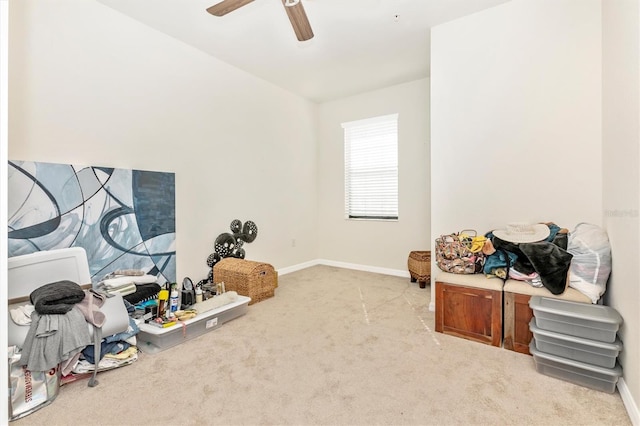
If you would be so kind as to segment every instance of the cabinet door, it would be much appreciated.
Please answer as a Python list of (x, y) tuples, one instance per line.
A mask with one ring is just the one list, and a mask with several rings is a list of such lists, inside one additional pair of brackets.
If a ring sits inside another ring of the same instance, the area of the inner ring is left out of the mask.
[(500, 347), (502, 338), (502, 292), (484, 289), (446, 284), (448, 283), (436, 282), (436, 331)]

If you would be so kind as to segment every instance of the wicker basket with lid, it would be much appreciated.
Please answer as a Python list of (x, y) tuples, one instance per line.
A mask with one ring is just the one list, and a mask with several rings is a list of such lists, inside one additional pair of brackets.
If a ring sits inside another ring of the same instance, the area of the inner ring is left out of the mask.
[(249, 305), (274, 296), (277, 285), (277, 274), (272, 265), (265, 263), (235, 258), (224, 258), (214, 265), (213, 270), (213, 274), (215, 283), (224, 282), (226, 291), (235, 291), (240, 295), (246, 296), (251, 298)]

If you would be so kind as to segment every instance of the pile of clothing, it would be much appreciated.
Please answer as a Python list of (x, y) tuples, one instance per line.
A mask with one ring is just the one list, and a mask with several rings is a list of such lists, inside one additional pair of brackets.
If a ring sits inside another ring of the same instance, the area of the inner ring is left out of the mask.
[(572, 232), (551, 222), (534, 224), (522, 223), (510, 223), (505, 228), (486, 233), (487, 239), (482, 250), (486, 257), (483, 272), (488, 275), (524, 281), (535, 287), (544, 287), (555, 295), (562, 294), (569, 285), (589, 297), (596, 304), (605, 291), (611, 268), (611, 249), (606, 232), (600, 226), (580, 222)]
[(495, 230), (487, 235), (488, 239), (482, 251), (487, 255), (485, 262), (484, 269), (485, 274), (494, 275), (504, 279), (508, 278), (526, 281), (537, 287), (546, 287), (552, 294), (557, 295), (563, 293), (567, 285), (567, 276), (573, 255), (567, 251), (568, 239), (568, 230), (560, 227), (553, 223), (528, 224), (522, 223), (513, 223), (507, 225), (506, 229)]
[(98, 283), (97, 288), (109, 294), (119, 294), (123, 297), (134, 293), (138, 290), (138, 286), (143, 286), (147, 284), (157, 284), (157, 277), (152, 275), (146, 274), (141, 270), (118, 270), (105, 276), (103, 280)]
[[(102, 309), (107, 301), (108, 295), (92, 290), (83, 290), (79, 284), (67, 280), (50, 283), (39, 287), (30, 294), (30, 303), (10, 310), (11, 317), (16, 324), (30, 326), (21, 350), (20, 364), (32, 371), (48, 371), (59, 366), (62, 376), (71, 375), (81, 363), (95, 364), (94, 350), (99, 350), (100, 360), (105, 354), (116, 356), (120, 359), (125, 359), (130, 363), (137, 359), (137, 350), (135, 346), (135, 335), (139, 331), (136, 324), (129, 316), (123, 299), (119, 298), (110, 303), (123, 303), (120, 308), (117, 328), (123, 331), (102, 339), (101, 332), (107, 318)], [(121, 355), (126, 350), (126, 357)], [(99, 341), (99, 349), (95, 348)]]

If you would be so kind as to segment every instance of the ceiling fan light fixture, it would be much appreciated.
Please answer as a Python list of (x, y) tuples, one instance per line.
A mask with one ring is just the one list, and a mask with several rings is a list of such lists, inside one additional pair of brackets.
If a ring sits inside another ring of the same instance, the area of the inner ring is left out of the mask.
[(285, 0), (284, 2), (284, 6), (287, 7), (292, 7), (297, 5), (300, 1), (301, 0)]

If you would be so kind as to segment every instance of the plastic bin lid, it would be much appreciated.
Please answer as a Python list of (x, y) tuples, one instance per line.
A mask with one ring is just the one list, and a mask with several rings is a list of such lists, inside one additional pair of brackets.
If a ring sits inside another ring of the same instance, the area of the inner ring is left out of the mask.
[(572, 367), (577, 368), (599, 374), (610, 376), (615, 376), (619, 377), (622, 376), (622, 367), (616, 362), (615, 368), (607, 368), (594, 365), (550, 354), (537, 350), (535, 343), (535, 338), (532, 338), (529, 347), (530, 352), (536, 359), (538, 358)]
[(578, 337), (537, 328), (535, 317), (530, 320), (529, 326), (530, 330), (533, 334), (558, 339), (564, 341), (602, 349), (621, 352), (623, 346), (621, 340), (616, 336), (615, 342), (610, 343)]
[(619, 313), (613, 308), (608, 306), (583, 303), (539, 296), (532, 296), (529, 301), (530, 308), (534, 311), (534, 316), (536, 311), (560, 315), (584, 320), (597, 321), (604, 323), (620, 325), (623, 320)]

